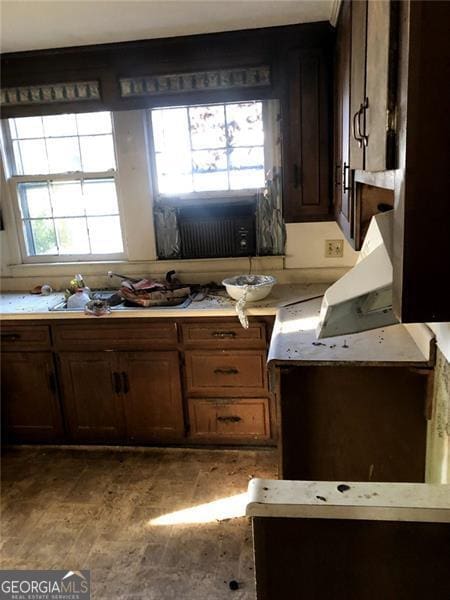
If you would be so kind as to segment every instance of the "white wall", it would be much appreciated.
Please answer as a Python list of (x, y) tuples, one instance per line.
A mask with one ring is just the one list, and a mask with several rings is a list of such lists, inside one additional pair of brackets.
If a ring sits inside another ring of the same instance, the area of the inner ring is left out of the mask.
[[(305, 223), (295, 223), (287, 224), (287, 239), (285, 268), (290, 269), (320, 268), (343, 267), (352, 267), (356, 262), (358, 255), (346, 240), (342, 232), (336, 222), (329, 222)], [(325, 240), (344, 239), (344, 253), (342, 258), (329, 258), (325, 257)]]

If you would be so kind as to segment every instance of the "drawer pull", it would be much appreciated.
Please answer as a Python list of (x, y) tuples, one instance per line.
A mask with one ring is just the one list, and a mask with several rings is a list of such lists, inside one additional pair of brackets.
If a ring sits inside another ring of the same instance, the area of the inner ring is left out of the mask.
[(236, 415), (231, 415), (229, 416), (219, 416), (217, 417), (217, 421), (234, 423), (239, 422), (243, 419), (242, 418)]
[(124, 393), (127, 394), (129, 393), (130, 389), (128, 374), (126, 372), (122, 372), (123, 390)]
[(1, 339), (7, 341), (16, 341), (20, 339), (21, 337), (21, 335), (16, 333), (12, 333), (10, 334), (1, 334)]
[(212, 333), (213, 338), (214, 337), (223, 339), (226, 338), (235, 338), (236, 336), (236, 332), (232, 331), (216, 331)]
[(225, 368), (216, 368), (214, 371), (215, 374), (232, 375), (238, 374), (239, 373), (238, 369), (237, 369), (233, 367), (229, 367)]
[(113, 372), (113, 388), (115, 393), (118, 394), (121, 392), (121, 381), (120, 374), (116, 372)]

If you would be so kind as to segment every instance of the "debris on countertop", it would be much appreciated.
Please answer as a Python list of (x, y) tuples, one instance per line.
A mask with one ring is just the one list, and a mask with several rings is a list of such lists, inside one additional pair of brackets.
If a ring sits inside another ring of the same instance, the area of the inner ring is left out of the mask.
[[(406, 326), (398, 324), (378, 329), (317, 340), (316, 329), (319, 321), (321, 298), (315, 298), (299, 304), (280, 309), (277, 315), (269, 350), (268, 363), (279, 364), (317, 365), (356, 364), (362, 365), (385, 364), (413, 364), (422, 365), (432, 360), (431, 353), (425, 355), (416, 343)], [(430, 341), (433, 336), (430, 331)]]

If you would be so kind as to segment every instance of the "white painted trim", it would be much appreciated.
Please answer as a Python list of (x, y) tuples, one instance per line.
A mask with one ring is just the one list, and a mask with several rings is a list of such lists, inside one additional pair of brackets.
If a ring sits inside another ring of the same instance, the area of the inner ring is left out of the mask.
[(332, 0), (332, 2), (329, 19), (332, 26), (336, 27), (336, 26), (338, 19), (342, 0)]

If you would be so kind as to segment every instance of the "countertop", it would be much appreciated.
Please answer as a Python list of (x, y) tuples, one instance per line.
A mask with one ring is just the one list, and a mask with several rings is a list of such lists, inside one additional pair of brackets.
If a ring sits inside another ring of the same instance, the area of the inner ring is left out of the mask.
[(249, 502), (246, 509), (246, 515), (253, 517), (318, 518), (340, 519), (450, 523), (450, 485), (417, 483), (381, 483), (272, 480), (254, 479), (249, 482), (248, 492)]
[[(49, 309), (63, 300), (63, 293), (53, 293), (47, 296), (37, 295), (26, 293), (6, 293), (0, 294), (0, 320), (69, 319), (154, 318), (168, 317), (175, 318), (236, 316), (235, 301), (229, 298), (225, 291), (216, 294), (207, 295), (205, 299), (199, 302), (193, 302), (186, 308), (139, 308), (127, 310), (113, 310), (110, 314), (99, 317), (85, 315), (83, 311), (50, 311)], [(247, 304), (246, 313), (250, 316), (273, 316), (277, 314), (279, 308), (296, 301), (321, 296), (330, 284), (277, 284), (272, 290), (268, 297), (260, 301)]]
[(434, 335), (424, 324), (399, 324), (360, 333), (321, 339), (317, 338), (315, 331), (319, 318), (321, 298), (306, 301), (295, 305), (280, 309), (277, 314), (271, 341), (268, 359), (269, 364), (294, 366), (349, 364), (363, 366), (409, 365), (414, 366), (431, 366), (434, 362)]

